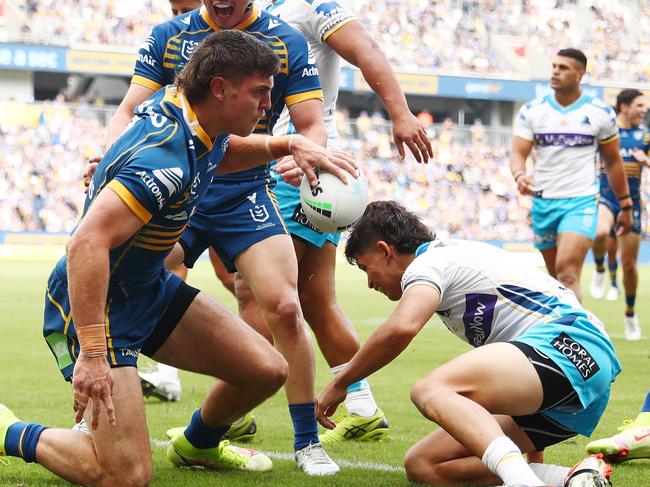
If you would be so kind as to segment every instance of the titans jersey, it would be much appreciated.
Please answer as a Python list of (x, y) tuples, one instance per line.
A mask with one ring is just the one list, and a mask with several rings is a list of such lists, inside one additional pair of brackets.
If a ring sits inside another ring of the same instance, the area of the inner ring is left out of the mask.
[[(335, 113), (340, 81), (340, 57), (327, 43), (327, 39), (339, 29), (355, 19), (350, 10), (344, 6), (342, 0), (279, 0), (274, 3), (270, 2), (265, 8), (269, 12), (285, 21), (304, 35), (307, 39), (315, 56), (324, 97), (324, 118), (328, 133), (328, 147), (337, 147), (337, 131), (334, 117)], [(286, 107), (274, 128), (274, 134), (281, 136), (290, 132), (290, 117)]]
[(514, 135), (533, 142), (534, 176), (534, 188), (542, 197), (551, 199), (570, 198), (592, 195), (598, 193), (596, 157), (599, 144), (605, 144), (618, 139), (618, 134), (614, 111), (603, 102), (583, 93), (578, 100), (569, 106), (563, 107), (557, 103), (553, 93), (526, 104), (521, 108), (515, 122)]
[[(270, 133), (283, 108), (306, 100), (323, 98), (315, 60), (304, 37), (285, 22), (255, 6), (252, 15), (246, 20), (233, 28), (250, 34), (269, 45), (281, 60), (280, 71), (274, 78), (274, 84), (271, 94), (272, 107), (260, 120), (255, 129), (256, 133)], [(163, 85), (172, 83), (176, 74), (187, 62), (197, 44), (210, 33), (221, 30), (209, 17), (205, 8), (201, 7), (155, 27), (140, 48), (131, 83), (155, 89)], [(242, 172), (214, 179), (237, 180), (247, 180), (264, 173), (267, 169), (263, 166)]]
[(573, 293), (547, 274), (534, 266), (514, 264), (512, 254), (489, 244), (459, 240), (452, 240), (445, 243), (438, 241), (431, 242), (426, 248), (421, 247), (402, 277), (401, 285), (404, 290), (413, 285), (422, 284), (430, 285), (440, 292), (440, 302), (437, 313), (449, 330), (464, 341), (475, 347), (491, 343), (512, 341), (533, 326), (569, 315), (582, 315), (598, 326), (605, 335), (602, 323), (592, 314), (584, 310)]
[[(207, 190), (215, 168), (221, 162), (228, 143), (228, 135), (222, 135), (213, 142), (198, 123), (196, 116), (183, 95), (172, 86), (166, 86), (136, 108), (133, 121), (105, 154), (94, 175), (86, 197), (84, 214), (88, 211), (98, 194), (106, 188), (113, 190), (143, 223), (143, 227), (123, 244), (110, 251), (110, 292), (126, 297), (139, 294), (156, 283), (163, 268), (163, 261), (179, 238), (202, 196)], [(65, 274), (65, 256), (57, 266)]]
[[(637, 127), (629, 129), (619, 127), (620, 145), (620, 154), (622, 158), (630, 192), (633, 199), (640, 199), (640, 187), (641, 175), (643, 164), (635, 159), (633, 154), (636, 149), (640, 150), (645, 154), (650, 155), (650, 133), (645, 126), (637, 126)], [(601, 171), (601, 191), (605, 191), (609, 190), (609, 183), (605, 172)]]

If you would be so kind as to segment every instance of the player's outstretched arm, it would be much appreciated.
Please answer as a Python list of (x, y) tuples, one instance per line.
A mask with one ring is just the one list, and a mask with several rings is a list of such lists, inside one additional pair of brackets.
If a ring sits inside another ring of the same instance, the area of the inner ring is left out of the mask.
[(291, 121), (297, 132), (314, 142), (320, 145), (325, 146), (327, 142), (327, 130), (324, 123), (323, 110), (323, 101), (319, 99), (311, 99), (294, 104), (288, 107)]
[(409, 148), (418, 162), (427, 162), (433, 155), (431, 143), (421, 122), (411, 113), (403, 93), (388, 60), (378, 44), (368, 33), (359, 20), (353, 20), (337, 30), (326, 39), (327, 44), (348, 62), (358, 67), (371, 88), (380, 98), (386, 107), (393, 123), (393, 135), (396, 146), (401, 158), (405, 157), (404, 143)]
[(98, 427), (101, 408), (105, 408), (110, 424), (116, 424), (111, 397), (113, 380), (111, 370), (106, 358), (107, 351), (105, 321), (104, 317), (109, 278), (109, 250), (124, 242), (142, 226), (143, 222), (135, 216), (122, 200), (112, 190), (104, 190), (96, 198), (67, 245), (67, 265), (68, 283), (72, 317), (80, 346), (80, 354), (75, 366), (72, 379), (76, 422), (81, 420), (87, 406), (92, 406), (91, 425), (94, 429)]
[(387, 365), (403, 352), (436, 311), (440, 301), (440, 295), (437, 289), (427, 284), (414, 284), (404, 292), (397, 307), (391, 316), (382, 324), (376, 330), (360, 348), (346, 367), (323, 390), (318, 396), (316, 402), (316, 412), (318, 421), (324, 426), (331, 429), (335, 426), (329, 418), (335, 411), (338, 405), (345, 399), (348, 386), (368, 376)]
[(155, 91), (139, 84), (131, 84), (124, 98), (109, 123), (107, 147), (111, 145), (124, 131), (132, 118), (134, 108), (142, 103), (150, 97)]
[(343, 181), (347, 182), (346, 172), (356, 177), (357, 165), (352, 158), (342, 151), (336, 150), (329, 150), (311, 141), (302, 135), (274, 136), (254, 135), (246, 137), (231, 136), (225, 156), (218, 169), (216, 174), (225, 174), (242, 171), (271, 161), (286, 156), (292, 156), (295, 165), (291, 171), (299, 170), (305, 173), (312, 184), (317, 184), (317, 178), (312, 167), (318, 167), (334, 174)]
[(599, 146), (600, 154), (604, 164), (610, 186), (618, 198), (621, 209), (617, 217), (616, 227), (618, 236), (630, 232), (632, 224), (632, 215), (633, 203), (630, 194), (626, 176), (625, 175), (623, 162), (620, 155), (620, 143), (618, 138), (612, 141)]
[(533, 182), (531, 177), (526, 174), (526, 161), (532, 151), (533, 141), (516, 136), (514, 136), (512, 143), (509, 162), (511, 173), (519, 191), (523, 195), (529, 196), (533, 194)]

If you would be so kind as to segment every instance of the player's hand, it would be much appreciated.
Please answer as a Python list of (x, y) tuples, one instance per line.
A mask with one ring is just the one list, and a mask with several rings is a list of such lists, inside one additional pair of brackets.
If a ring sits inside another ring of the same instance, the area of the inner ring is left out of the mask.
[(356, 178), (358, 166), (356, 163), (349, 155), (342, 151), (334, 149), (328, 149), (313, 142), (301, 135), (294, 135), (290, 148), (291, 155), (297, 167), (301, 169), (307, 177), (312, 187), (318, 185), (318, 179), (313, 169), (314, 165), (335, 175), (342, 181), (347, 184), (347, 179), (346, 172)]
[(296, 187), (300, 186), (302, 178), (304, 174), (303, 170), (296, 164), (292, 156), (286, 156), (279, 159), (274, 167), (274, 171), (278, 173), (286, 183)]
[(112, 401), (113, 376), (109, 365), (105, 357), (97, 357), (89, 358), (80, 353), (74, 368), (72, 381), (73, 393), (73, 409), (75, 413), (75, 423), (81, 422), (87, 407), (91, 406), (91, 426), (93, 430), (98, 428), (102, 405), (105, 410), (110, 425), (115, 427), (116, 421), (114, 407)]
[(525, 196), (532, 196), (534, 193), (534, 183), (532, 177), (528, 175), (524, 174), (518, 178), (516, 184), (517, 184), (517, 188), (520, 193)]
[(319, 423), (326, 428), (333, 429), (336, 425), (330, 418), (335, 412), (338, 406), (345, 400), (347, 393), (347, 388), (339, 385), (335, 379), (330, 382), (321, 392), (316, 399), (316, 417)]
[(393, 118), (393, 138), (399, 154), (402, 160), (405, 158), (405, 154), (404, 143), (410, 149), (418, 163), (422, 162), (427, 163), (429, 158), (433, 158), (433, 152), (431, 144), (424, 127), (418, 118), (408, 111), (407, 116)]
[(646, 165), (650, 165), (650, 158), (644, 151), (637, 147), (635, 147), (632, 152), (633, 156), (636, 161)]
[(633, 210), (628, 210), (624, 211), (619, 211), (616, 221), (616, 235), (623, 235), (627, 234), (631, 231), (632, 223), (632, 216)]
[(94, 156), (88, 160), (88, 164), (85, 169), (82, 178), (84, 186), (84, 193), (87, 193), (89, 185), (96, 170), (97, 166), (101, 160), (103, 156)]

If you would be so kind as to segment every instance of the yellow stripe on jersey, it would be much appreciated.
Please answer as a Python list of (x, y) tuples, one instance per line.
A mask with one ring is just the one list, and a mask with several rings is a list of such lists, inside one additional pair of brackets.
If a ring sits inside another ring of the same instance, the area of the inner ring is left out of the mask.
[(288, 108), (295, 104), (305, 101), (315, 99), (323, 101), (324, 98), (322, 90), (319, 89), (291, 95), (285, 97), (285, 103)]
[(279, 220), (282, 224), (285, 234), (290, 234), (286, 226), (275, 194), (271, 188), (268, 181), (265, 185), (265, 190), (268, 196), (277, 215)]
[(258, 39), (268, 45), (280, 59), (280, 69), (279, 73), (284, 74), (289, 74), (288, 63), (288, 57), (289, 59), (288, 49), (285, 42), (280, 38), (276, 36), (271, 36), (259, 31), (246, 31), (246, 32), (262, 39)]
[[(187, 119), (186, 121), (189, 122), (190, 127), (209, 152), (212, 148), (213, 142), (212, 140), (201, 126), (195, 113), (184, 95), (174, 88), (167, 89), (163, 98), (162, 102), (168, 102), (182, 110)], [(164, 112), (171, 118), (171, 114), (167, 110), (164, 105), (161, 105)]]
[(108, 183), (107, 187), (114, 191), (137, 217), (146, 224), (152, 217), (151, 213), (146, 209), (124, 185), (120, 181), (113, 179)]
[[(185, 230), (185, 226), (177, 230), (175, 229), (169, 229), (172, 231), (167, 232), (151, 230), (147, 227), (150, 225), (146, 225), (139, 233), (143, 235), (150, 236), (158, 236), (165, 237), (180, 236), (183, 232)], [(165, 228), (167, 227), (162, 227)]]
[(329, 37), (336, 32), (342, 27), (353, 21), (358, 20), (353, 17), (352, 17), (348, 19), (347, 19), (336, 26), (328, 32), (322, 37), (322, 42), (326, 42)]
[(141, 75), (134, 75), (131, 80), (131, 84), (139, 85), (150, 89), (156, 91), (162, 87), (162, 85)]
[(165, 245), (167, 246), (175, 244), (178, 240), (179, 236), (168, 236), (168, 238), (162, 238), (146, 237), (142, 235), (138, 235), (136, 238), (136, 243), (145, 243)]
[(146, 243), (134, 242), (133, 247), (135, 247), (153, 251), (165, 252), (171, 250), (174, 246), (176, 242), (174, 242), (174, 244), (166, 246), (167, 247), (160, 247), (147, 244)]
[(641, 174), (641, 166), (639, 163), (635, 162), (625, 162), (624, 160), (624, 171), (626, 176), (629, 177), (640, 178)]
[(599, 145), (604, 145), (612, 142), (620, 138), (618, 132), (611, 137), (603, 140), (600, 140), (598, 141)]

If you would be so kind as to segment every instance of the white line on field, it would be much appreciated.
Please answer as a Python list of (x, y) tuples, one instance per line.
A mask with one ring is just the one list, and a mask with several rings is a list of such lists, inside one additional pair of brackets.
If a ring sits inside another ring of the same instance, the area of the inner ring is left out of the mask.
[[(612, 338), (621, 339), (625, 339), (625, 336), (622, 334), (610, 334), (608, 335)], [(650, 338), (646, 337), (642, 337), (638, 340), (647, 340)]]
[[(372, 462), (357, 462), (340, 459), (335, 459), (339, 466), (344, 467), (378, 471), (395, 472), (404, 472), (404, 468), (391, 465)], [(294, 461), (294, 457), (293, 454), (280, 452), (273, 452), (263, 451), (264, 454), (271, 458), (281, 460)], [(170, 442), (151, 438), (151, 443), (157, 447), (166, 447)]]

